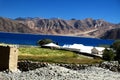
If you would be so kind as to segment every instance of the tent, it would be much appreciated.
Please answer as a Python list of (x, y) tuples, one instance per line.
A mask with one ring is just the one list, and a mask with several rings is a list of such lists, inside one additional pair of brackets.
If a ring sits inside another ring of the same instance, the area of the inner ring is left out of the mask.
[(53, 43), (49, 43), (42, 46), (44, 47), (55, 48), (60, 48), (60, 46)]

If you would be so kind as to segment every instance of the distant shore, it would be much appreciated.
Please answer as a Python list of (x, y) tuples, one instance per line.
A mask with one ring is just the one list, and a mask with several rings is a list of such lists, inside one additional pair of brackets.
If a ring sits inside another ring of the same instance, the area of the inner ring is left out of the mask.
[[(36, 33), (26, 33), (14, 32), (4, 32), (0, 31), (0, 33), (5, 33), (16, 34), (20, 34), (33, 35), (44, 35), (55, 36), (59, 36), (72, 37), (76, 37), (89, 38), (94, 38), (99, 39), (101, 38), (89, 36), (79, 36), (73, 33), (74, 34), (46, 34), (38, 33), (40, 34)], [(110, 40), (109, 38), (108, 40)], [(79, 33), (78, 32), (78, 34), (79, 34)]]

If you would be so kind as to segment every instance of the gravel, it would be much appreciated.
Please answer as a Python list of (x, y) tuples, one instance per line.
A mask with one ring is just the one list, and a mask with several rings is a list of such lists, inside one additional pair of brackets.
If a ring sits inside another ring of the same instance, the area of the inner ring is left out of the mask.
[(39, 68), (34, 70), (26, 71), (22, 71), (24, 72), (19, 71), (14, 73), (5, 71), (1, 72), (0, 73), (0, 80), (120, 80), (120, 73), (118, 72), (113, 72), (106, 69), (101, 68), (97, 67), (89, 67), (85, 69), (81, 70), (75, 70), (67, 69), (67, 68), (55, 65), (51, 65), (49, 64), (48, 66)]

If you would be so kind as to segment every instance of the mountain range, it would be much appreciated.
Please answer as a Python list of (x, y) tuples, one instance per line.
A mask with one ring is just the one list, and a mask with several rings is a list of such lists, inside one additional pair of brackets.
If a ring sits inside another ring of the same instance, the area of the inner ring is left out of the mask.
[[(77, 20), (75, 19), (67, 20), (56, 18), (47, 19), (41, 18), (24, 18), (18, 17), (20, 18), (12, 19), (8, 18), (0, 17), (0, 31), (5, 32), (11, 32), (22, 33), (26, 33), (43, 34), (47, 34), (58, 35), (75, 36), (93, 37), (100, 38), (105, 38), (105, 35), (109, 34), (108, 31), (110, 31), (114, 29), (116, 30), (116, 29), (120, 28), (120, 24), (114, 24), (101, 19), (97, 19), (97, 20), (91, 18), (87, 18), (83, 20)], [(111, 36), (117, 35), (119, 35), (114, 33), (115, 34)]]

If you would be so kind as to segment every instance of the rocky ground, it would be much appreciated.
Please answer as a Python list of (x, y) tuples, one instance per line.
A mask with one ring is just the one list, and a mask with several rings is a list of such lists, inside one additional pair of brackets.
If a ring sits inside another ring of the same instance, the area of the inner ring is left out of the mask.
[(120, 80), (120, 73), (118, 72), (113, 72), (107, 69), (105, 69), (98, 67), (90, 66), (92, 67), (87, 67), (86, 69), (76, 70), (66, 68), (61, 66), (51, 64), (47, 64), (49, 65), (40, 68), (34, 69), (36, 70), (23, 71), (19, 71), (14, 73), (5, 71), (1, 72), (0, 73), (0, 80)]

